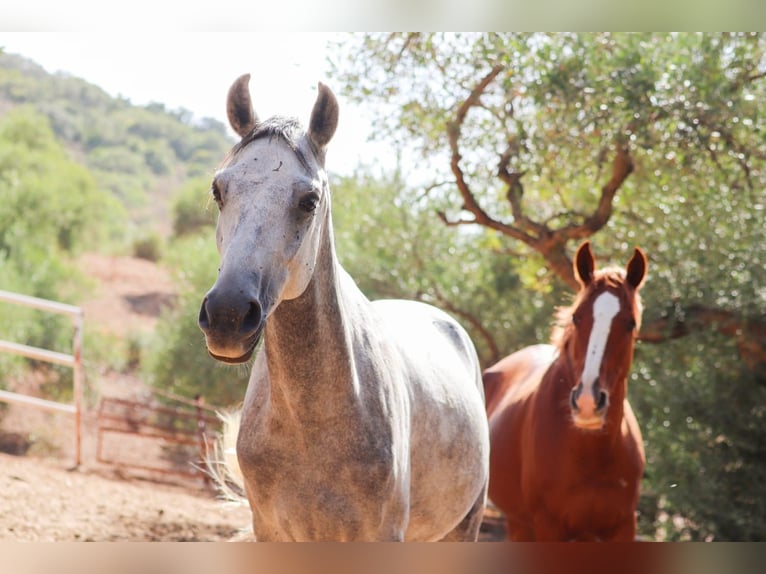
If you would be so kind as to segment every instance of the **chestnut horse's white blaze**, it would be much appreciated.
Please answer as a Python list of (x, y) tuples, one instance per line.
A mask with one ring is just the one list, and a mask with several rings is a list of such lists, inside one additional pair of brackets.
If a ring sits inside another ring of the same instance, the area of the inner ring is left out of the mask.
[(412, 301), (368, 301), (339, 263), (335, 252), (331, 215), (331, 195), (324, 165), (326, 148), (337, 126), (338, 104), (329, 88), (321, 84), (306, 132), (295, 119), (274, 118), (261, 122), (252, 109), (246, 74), (230, 88), (227, 106), (230, 124), (242, 138), (215, 176), (212, 192), (220, 211), (216, 236), (221, 259), (218, 278), (203, 300), (199, 320), (210, 355), (227, 363), (242, 363), (250, 359), (262, 335), (264, 342), (255, 359), (243, 404), (236, 443), (237, 460), (252, 513), (253, 532), (257, 540), (476, 540), (486, 499), (489, 468), (489, 439), (479, 364), (471, 339), (453, 318), (433, 307)]
[[(613, 319), (620, 312), (620, 300), (614, 295), (606, 291), (595, 300), (593, 307), (593, 325), (588, 342), (584, 368), (581, 378), (582, 388), (576, 402), (579, 411), (574, 416), (575, 423), (584, 426), (588, 426), (596, 411), (598, 404), (597, 396), (599, 391), (595, 388), (597, 383)], [(600, 426), (600, 420), (595, 423)]]

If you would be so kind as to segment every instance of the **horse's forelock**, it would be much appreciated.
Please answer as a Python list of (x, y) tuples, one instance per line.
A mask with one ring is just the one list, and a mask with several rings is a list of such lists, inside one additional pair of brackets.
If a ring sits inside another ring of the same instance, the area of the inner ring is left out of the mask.
[(298, 118), (279, 116), (274, 116), (262, 122), (258, 123), (251, 132), (234, 145), (224, 161), (224, 163), (228, 163), (234, 159), (241, 151), (254, 141), (265, 138), (277, 138), (282, 140), (297, 154), (300, 161), (305, 167), (308, 167), (305, 158), (299, 148), (299, 142), (304, 130)]

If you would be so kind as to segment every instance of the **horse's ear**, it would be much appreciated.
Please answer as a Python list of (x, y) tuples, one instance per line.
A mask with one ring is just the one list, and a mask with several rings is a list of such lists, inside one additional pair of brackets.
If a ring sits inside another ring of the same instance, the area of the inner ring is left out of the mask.
[(339, 106), (336, 98), (330, 89), (324, 84), (319, 81), (318, 88), (318, 95), (310, 117), (309, 134), (311, 140), (319, 150), (323, 150), (332, 138), (335, 132), (337, 126), (339, 113)]
[(258, 119), (253, 109), (249, 87), (250, 74), (244, 74), (235, 80), (229, 90), (227, 98), (227, 113), (230, 125), (235, 132), (243, 138), (253, 131), (257, 124)]
[(634, 253), (627, 266), (626, 270), (627, 272), (626, 277), (629, 284), (636, 289), (640, 288), (645, 278), (647, 268), (648, 264), (647, 259), (644, 253), (640, 248), (636, 247)]
[(593, 278), (593, 273), (595, 269), (595, 259), (593, 255), (589, 241), (586, 241), (581, 244), (576, 253), (574, 267), (575, 277), (582, 286), (587, 286)]

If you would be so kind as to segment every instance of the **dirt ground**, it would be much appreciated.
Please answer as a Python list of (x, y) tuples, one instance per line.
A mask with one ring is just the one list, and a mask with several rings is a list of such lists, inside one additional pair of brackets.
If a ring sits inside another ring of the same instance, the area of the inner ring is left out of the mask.
[[(249, 524), (248, 508), (231, 506), (215, 499), (209, 490), (159, 483), (91, 469), (68, 470), (63, 461), (0, 454), (0, 490), (3, 494), (0, 506), (0, 541), (225, 541), (236, 539)], [(489, 510), (480, 539), (485, 541), (502, 540), (502, 527), (496, 512)]]
[(0, 503), (0, 540), (9, 541), (214, 541), (229, 540), (250, 523), (247, 508), (227, 507), (206, 490), (167, 484), (105, 473), (85, 466), (78, 470), (67, 470), (66, 461), (0, 454), (0, 490), (3, 494)]
[[(0, 541), (220, 541), (233, 539), (250, 523), (249, 509), (226, 504), (218, 498), (213, 488), (201, 479), (177, 479), (96, 461), (95, 412), (86, 413), (83, 420), (82, 465), (73, 471), (73, 425), (71, 416), (44, 412), (26, 407), (11, 406), (0, 420), (0, 435), (36, 436), (25, 455), (0, 454)], [(126, 257), (87, 255), (80, 259), (80, 265), (96, 286), (88, 300), (83, 302), (87, 329), (120, 336), (153, 329), (162, 306), (173, 303), (172, 283), (164, 270), (148, 261)], [(98, 385), (99, 396), (136, 398), (147, 391), (135, 374), (104, 371), (92, 385)], [(490, 509), (483, 528), (481, 540), (499, 540), (503, 534), (499, 516)], [(141, 449), (119, 439), (111, 449)]]

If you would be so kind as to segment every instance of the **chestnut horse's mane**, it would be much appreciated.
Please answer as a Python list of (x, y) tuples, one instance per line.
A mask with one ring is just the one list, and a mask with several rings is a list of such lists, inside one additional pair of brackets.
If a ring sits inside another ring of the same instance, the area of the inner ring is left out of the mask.
[(621, 299), (627, 298), (628, 302), (632, 302), (634, 309), (634, 315), (636, 319), (636, 333), (640, 330), (642, 311), (642, 304), (639, 292), (626, 283), (626, 273), (624, 269), (617, 267), (609, 267), (596, 271), (592, 280), (588, 285), (580, 288), (569, 306), (558, 307), (555, 313), (550, 342), (560, 350), (562, 350), (574, 330), (572, 322), (572, 315), (575, 309), (595, 290), (601, 290), (605, 288), (611, 288), (621, 293)]

